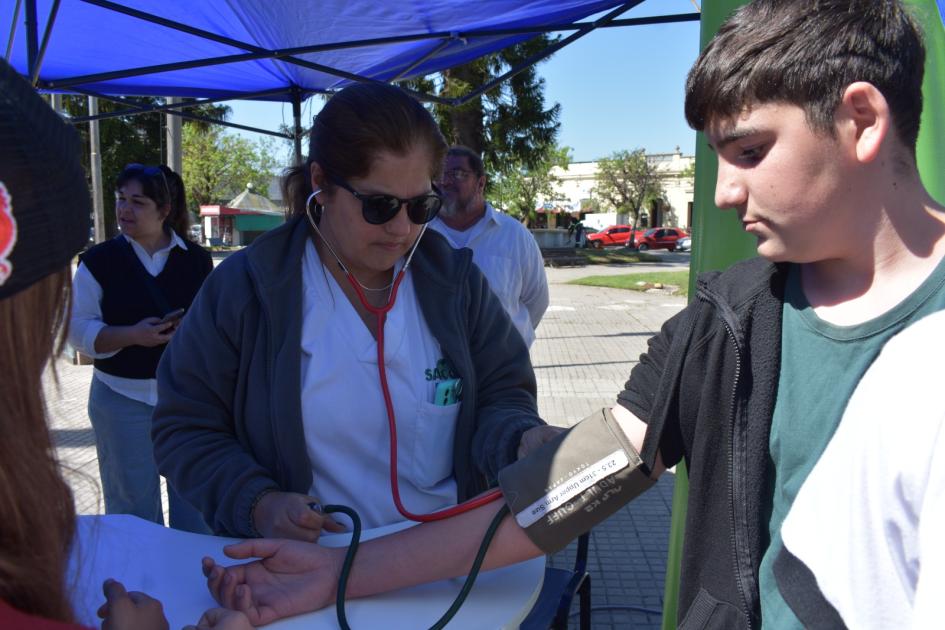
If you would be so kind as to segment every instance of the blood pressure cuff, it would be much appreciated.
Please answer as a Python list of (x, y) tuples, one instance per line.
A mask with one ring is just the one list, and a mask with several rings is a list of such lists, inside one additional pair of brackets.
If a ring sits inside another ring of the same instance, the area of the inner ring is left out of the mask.
[(567, 432), (544, 444), (524, 458), (502, 469), (499, 473), (498, 481), (513, 516), (534, 544), (546, 553), (554, 553), (565, 547), (569, 542), (604, 520), (654, 484), (638, 453), (619, 426), (609, 409), (603, 409), (582, 420)]

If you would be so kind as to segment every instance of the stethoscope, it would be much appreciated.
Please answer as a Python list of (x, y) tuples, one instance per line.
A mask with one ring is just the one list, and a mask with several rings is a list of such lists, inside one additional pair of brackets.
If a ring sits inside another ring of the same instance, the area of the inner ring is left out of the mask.
[[(408, 520), (419, 522), (429, 522), (450, 518), (489, 503), (502, 496), (501, 490), (496, 489), (463, 503), (428, 514), (415, 514), (406, 509), (401, 500), (397, 472), (397, 439), (395, 414), (389, 389), (384, 358), (384, 329), (387, 315), (395, 304), (398, 290), (427, 226), (423, 225), (402, 267), (390, 285), (379, 290), (390, 288), (387, 304), (377, 308), (367, 301), (364, 290), (371, 290), (361, 284), (342, 261), (327, 238), (322, 234), (311, 214), (311, 201), (320, 191), (320, 187), (310, 194), (306, 202), (305, 216), (314, 231), (328, 249), (354, 290), (362, 306), (377, 319), (377, 360), (379, 379), (387, 413), (390, 436), (390, 480), (392, 497), (399, 513)], [(345, 614), (345, 598), (347, 583), (360, 541), (361, 531), (360, 519), (355, 510), (347, 506), (327, 505), (323, 507), (326, 513), (341, 512), (351, 518), (353, 525), (352, 538), (341, 570), (336, 596), (336, 613), (340, 627), (344, 630), (350, 630)], [(488, 527), (469, 573), (459, 593), (446, 613), (432, 626), (431, 630), (441, 630), (459, 610), (471, 590), (485, 558), (486, 552), (503, 518), (508, 512), (508, 507), (504, 506), (497, 513)]]
[(406, 519), (418, 522), (429, 522), (441, 520), (455, 516), (497, 500), (502, 496), (501, 490), (495, 489), (465, 502), (428, 514), (416, 514), (406, 509), (402, 502), (399, 489), (397, 455), (397, 436), (395, 414), (387, 378), (384, 354), (384, 329), (387, 315), (394, 306), (399, 288), (428, 224), (423, 224), (419, 233), (409, 252), (404, 264), (390, 285), (379, 290), (390, 289), (387, 303), (380, 307), (374, 306), (367, 301), (364, 291), (366, 288), (353, 275), (335, 251), (330, 242), (321, 232), (311, 214), (311, 200), (322, 191), (319, 187), (307, 198), (305, 215), (310, 225), (332, 255), (354, 290), (362, 306), (376, 318), (377, 338), (377, 360), (379, 381), (383, 396), (388, 420), (390, 436), (390, 479), (392, 498), (399, 513)]

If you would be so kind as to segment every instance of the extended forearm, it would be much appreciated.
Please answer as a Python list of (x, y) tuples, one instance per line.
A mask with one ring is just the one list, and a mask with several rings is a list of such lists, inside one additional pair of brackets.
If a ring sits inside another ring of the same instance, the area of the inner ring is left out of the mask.
[[(500, 500), (447, 520), (423, 524), (398, 533), (364, 543), (358, 551), (348, 586), (348, 597), (361, 597), (424, 583), (466, 575), (470, 569), (488, 526), (504, 502)], [(508, 515), (501, 524), (489, 548), (482, 569), (486, 570), (519, 562), (539, 556), (543, 553), (532, 544), (521, 528)]]
[(136, 326), (104, 326), (95, 338), (94, 349), (96, 353), (104, 354), (117, 351), (132, 345), (138, 345), (137, 332)]

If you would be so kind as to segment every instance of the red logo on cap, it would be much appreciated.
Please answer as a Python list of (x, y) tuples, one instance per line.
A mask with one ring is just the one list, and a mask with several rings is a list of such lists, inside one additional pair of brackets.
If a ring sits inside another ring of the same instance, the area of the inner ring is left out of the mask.
[(15, 219), (13, 215), (12, 200), (4, 184), (0, 181), (0, 287), (4, 284), (12, 272), (12, 263), (9, 262), (8, 258), (16, 242), (17, 234), (17, 228)]

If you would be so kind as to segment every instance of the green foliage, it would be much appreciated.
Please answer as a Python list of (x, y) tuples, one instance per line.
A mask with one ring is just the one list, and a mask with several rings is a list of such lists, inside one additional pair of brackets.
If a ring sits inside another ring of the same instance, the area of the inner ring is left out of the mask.
[(551, 172), (555, 166), (565, 168), (571, 161), (570, 147), (558, 147), (548, 146), (536, 164), (530, 167), (520, 160), (507, 165), (494, 176), (492, 184), (491, 198), (494, 204), (502, 208), (509, 214), (521, 220), (526, 219), (533, 220), (539, 197), (548, 198), (553, 195), (555, 186), (561, 181)]
[[(431, 109), (449, 143), (465, 145), (481, 154), (489, 177), (487, 196), (493, 195), (493, 186), (501, 179), (503, 173), (524, 169), (529, 171), (539, 168), (556, 145), (559, 128), (560, 105), (544, 106), (544, 81), (538, 74), (534, 65), (461, 106), (433, 105)], [(405, 87), (450, 98), (460, 97), (490, 81), (553, 43), (554, 39), (547, 35), (540, 35), (525, 42), (447, 70), (431, 78), (416, 79), (405, 83)]]
[(270, 180), (277, 166), (276, 160), (273, 156), (275, 142), (271, 139), (261, 139), (254, 143), (242, 137), (225, 133), (221, 127), (215, 126), (203, 129), (186, 122), (183, 127), (183, 178), (187, 192), (188, 204), (192, 211), (198, 211), (200, 205), (226, 203), (241, 192), (251, 182), (255, 191), (266, 196)]
[[(165, 114), (157, 112), (99, 120), (99, 130), (106, 236), (112, 236), (117, 229), (114, 200), (114, 183), (124, 166), (130, 163), (157, 164), (166, 162), (165, 131)], [(70, 117), (88, 116), (88, 98), (84, 96), (63, 96), (63, 108)], [(216, 105), (206, 105), (184, 111), (218, 119), (225, 119), (229, 112), (229, 107)], [(81, 157), (86, 173), (90, 173), (89, 123), (81, 123), (76, 125), (82, 139), (83, 150)], [(128, 105), (100, 99), (98, 104), (100, 114), (131, 109)], [(164, 105), (164, 98), (135, 98), (134, 102), (147, 106)], [(210, 127), (209, 123), (201, 122), (195, 124), (205, 128)]]
[(628, 213), (632, 218), (631, 223), (636, 226), (639, 220), (640, 211), (649, 201), (663, 197), (664, 192), (656, 166), (647, 161), (644, 149), (640, 148), (633, 151), (618, 151), (598, 162), (596, 195), (599, 199), (619, 213)]
[(576, 279), (569, 283), (574, 284), (642, 291), (648, 290), (658, 283), (668, 287), (676, 288), (675, 295), (688, 296), (689, 271), (677, 271), (675, 272), (653, 272), (606, 276), (592, 276)]

